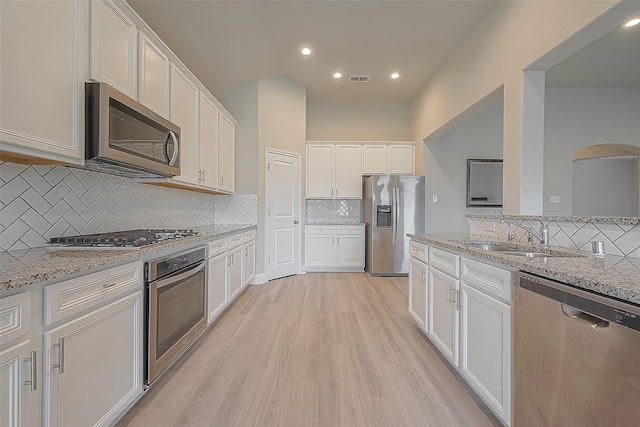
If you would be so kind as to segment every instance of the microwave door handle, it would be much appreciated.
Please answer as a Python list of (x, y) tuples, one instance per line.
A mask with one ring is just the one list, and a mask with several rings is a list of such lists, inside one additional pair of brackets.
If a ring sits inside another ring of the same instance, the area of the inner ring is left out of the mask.
[[(163, 147), (164, 153), (165, 158), (169, 166), (173, 166), (177, 160), (179, 149), (179, 144), (174, 132), (169, 130), (165, 136)], [(173, 153), (171, 158), (169, 158), (168, 151), (168, 147), (169, 139), (171, 139), (175, 148), (174, 147)]]
[(203, 262), (198, 265), (189, 269), (188, 270), (177, 275), (167, 277), (163, 279), (156, 282), (156, 289), (162, 288), (162, 287), (173, 284), (177, 282), (192, 276), (198, 273), (204, 269), (206, 265), (206, 262)]

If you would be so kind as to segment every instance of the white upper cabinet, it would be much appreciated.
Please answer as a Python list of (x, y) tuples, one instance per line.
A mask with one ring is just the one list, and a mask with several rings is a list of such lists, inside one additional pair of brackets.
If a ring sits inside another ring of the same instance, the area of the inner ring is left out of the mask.
[(199, 115), (199, 136), (200, 154), (199, 158), (200, 172), (200, 185), (212, 189), (216, 189), (218, 181), (219, 134), (219, 109), (214, 102), (201, 92), (200, 94)]
[(86, 2), (80, 1), (33, 2), (29, 1), (0, 1), (0, 86), (2, 94), (0, 98), (0, 156), (2, 160), (23, 163), (61, 163), (82, 164), (84, 157), (84, 82), (87, 77), (85, 70), (86, 53), (83, 41), (87, 36), (88, 7)]
[(141, 32), (139, 36), (138, 86), (138, 101), (162, 116), (169, 119), (170, 107), (169, 98), (170, 88), (170, 64), (169, 59), (166, 53)]
[(171, 97), (170, 120), (181, 128), (180, 139), (180, 175), (171, 179), (177, 181), (197, 185), (199, 181), (198, 154), (198, 120), (199, 90), (185, 74), (174, 65), (172, 65), (171, 72)]
[(219, 116), (219, 143), (218, 182), (218, 189), (224, 192), (233, 193), (235, 186), (235, 123), (227, 116), (221, 112)]
[(389, 174), (414, 174), (414, 145), (388, 145), (388, 158)]
[(361, 165), (362, 149), (361, 145), (331, 144), (307, 144), (307, 191), (306, 198), (311, 199), (317, 198), (358, 199), (362, 197), (362, 172)]
[(363, 145), (363, 175), (380, 174), (413, 174), (415, 161), (414, 158), (414, 144), (367, 144)]
[(386, 174), (388, 170), (387, 162), (388, 158), (388, 149), (386, 145), (363, 145), (363, 174)]
[(133, 98), (137, 99), (137, 42), (138, 32), (134, 23), (110, 0), (91, 1), (91, 49), (90, 76), (92, 80), (108, 83)]
[(315, 144), (307, 146), (307, 198), (332, 198), (334, 190), (333, 180), (334, 174), (334, 146), (329, 144)]
[(362, 170), (361, 166), (362, 148), (360, 145), (336, 145), (335, 150), (335, 194), (336, 198), (362, 198)]

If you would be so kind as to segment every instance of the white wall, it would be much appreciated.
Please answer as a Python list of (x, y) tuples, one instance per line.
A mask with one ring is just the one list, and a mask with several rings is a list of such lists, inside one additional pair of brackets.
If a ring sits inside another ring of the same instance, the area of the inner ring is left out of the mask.
[[(467, 233), (469, 229), (468, 219), (463, 216), (467, 213), (489, 213), (489, 208), (466, 208), (466, 159), (502, 158), (502, 132), (503, 108), (502, 103), (498, 102), (491, 105), (464, 122), (454, 129), (439, 137), (425, 142), (423, 159), (426, 190), (426, 233)], [(434, 195), (438, 195), (438, 202), (433, 204), (432, 199)]]
[[(306, 140), (306, 88), (298, 83), (285, 77), (260, 78), (227, 98), (224, 104), (238, 122), (236, 129), (236, 180), (240, 189), (258, 192), (258, 228), (256, 238), (256, 274), (260, 275), (266, 272), (265, 260), (266, 262), (265, 235), (266, 230), (265, 193), (265, 149), (268, 148), (301, 154), (302, 188), (304, 188)], [(302, 205), (301, 219), (305, 217), (304, 204)]]
[(307, 105), (307, 140), (324, 141), (346, 141), (411, 140), (410, 123), (410, 104), (405, 102), (310, 102)]
[[(640, 89), (604, 89), (546, 88), (545, 115), (544, 162), (544, 215), (572, 215), (572, 166), (572, 155), (576, 149), (598, 144), (614, 143), (640, 146)], [(560, 195), (560, 203), (555, 204), (548, 203), (551, 195)]]
[[(411, 102), (413, 140), (419, 141), (426, 137), (436, 137), (451, 128), (451, 124), (468, 109), (499, 88), (504, 87), (504, 142), (505, 210), (510, 213), (520, 213), (521, 191), (523, 123), (522, 115), (523, 101), (523, 70), (620, 2), (616, 1), (500, 1), (495, 4), (487, 16), (448, 59)], [(580, 40), (573, 40), (569, 48), (573, 52), (563, 52), (564, 58), (598, 37), (606, 30), (595, 26), (589, 32), (581, 31)], [(559, 62), (563, 56), (552, 52)]]

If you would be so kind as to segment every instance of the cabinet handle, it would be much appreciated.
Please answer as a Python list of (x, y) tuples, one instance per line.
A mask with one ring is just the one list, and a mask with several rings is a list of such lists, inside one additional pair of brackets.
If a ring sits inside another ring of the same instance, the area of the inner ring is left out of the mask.
[(335, 191), (335, 195), (338, 196), (338, 190), (336, 187)]
[(245, 248), (245, 256), (248, 256), (248, 248)]
[(116, 283), (112, 283), (110, 284), (104, 284), (103, 287), (105, 289), (110, 288), (116, 285)]
[(202, 181), (204, 182), (206, 178), (205, 179), (206, 175), (206, 171), (204, 170), (202, 170)]
[(59, 374), (63, 374), (64, 372), (64, 338), (60, 338), (58, 344), (54, 344), (53, 346), (54, 348), (58, 348), (59, 358), (59, 362), (57, 365), (53, 365), (53, 368), (58, 368), (59, 370)]
[(335, 243), (335, 239), (336, 238), (332, 237), (332, 245), (336, 244)]
[(456, 289), (452, 288), (450, 288), (450, 296), (449, 305), (455, 304), (457, 299), (457, 293)]
[(337, 243), (339, 246), (339, 241), (340, 237), (337, 237)]
[(426, 271), (424, 270), (422, 270), (421, 279), (422, 284), (426, 285)]
[(220, 186), (223, 186), (224, 178), (225, 177), (221, 177), (220, 180)]
[(334, 189), (331, 189), (331, 194), (333, 197), (334, 193)]
[(24, 360), (30, 362), (30, 366), (31, 380), (29, 381), (25, 381), (24, 386), (30, 386), (31, 391), (37, 391), (37, 355), (36, 351), (31, 351), (30, 357)]

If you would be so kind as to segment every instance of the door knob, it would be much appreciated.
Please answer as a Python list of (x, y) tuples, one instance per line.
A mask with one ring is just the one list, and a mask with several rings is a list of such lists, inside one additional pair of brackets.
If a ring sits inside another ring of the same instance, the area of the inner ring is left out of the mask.
[(298, 220), (294, 220), (294, 224), (299, 224), (299, 221)]

